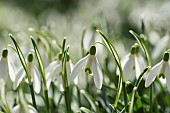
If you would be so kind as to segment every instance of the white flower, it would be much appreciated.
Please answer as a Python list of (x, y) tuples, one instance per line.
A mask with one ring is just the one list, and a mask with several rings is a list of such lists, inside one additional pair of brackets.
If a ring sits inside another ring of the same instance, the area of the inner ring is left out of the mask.
[[(54, 82), (56, 81), (57, 78), (59, 80), (57, 81), (60, 86), (62, 83), (61, 75), (60, 77), (59, 74), (61, 70), (62, 66), (62, 61), (61, 63), (62, 57), (62, 53), (60, 53), (58, 57), (59, 57), (59, 60), (56, 60), (50, 63), (49, 66), (45, 69), (46, 77), (46, 81), (47, 89), (49, 89), (51, 82), (53, 82), (56, 84), (58, 84)], [(67, 54), (68, 56), (66, 64), (67, 74), (67, 78), (68, 78), (73, 68), (73, 65), (70, 59), (68, 54)], [(69, 78), (68, 80), (68, 84), (70, 84)]]
[(151, 85), (151, 84), (155, 79), (158, 74), (160, 78), (161, 77), (166, 78), (166, 82), (169, 92), (170, 90), (170, 70), (169, 57), (169, 53), (167, 52), (165, 52), (164, 56), (162, 61), (161, 61), (153, 67), (149, 73), (148, 73), (145, 83), (145, 87), (147, 87)]
[(155, 59), (159, 57), (160, 55), (164, 50), (165, 49), (167, 48), (170, 41), (170, 37), (169, 34), (165, 35), (164, 37), (157, 41), (157, 43), (156, 43), (152, 53), (152, 58)]
[[(145, 67), (145, 63), (143, 57), (139, 54), (138, 53), (139, 46), (136, 44), (134, 44), (131, 49), (131, 53), (130, 53), (124, 57), (121, 61), (122, 69), (123, 69), (124, 77), (125, 81), (129, 81), (127, 80), (133, 81), (135, 78), (135, 74), (136, 76), (136, 80), (142, 72)], [(117, 70), (117, 75), (121, 74), (120, 73), (118, 69)]]
[(15, 67), (13, 63), (9, 61), (7, 57), (8, 55), (8, 50), (6, 49), (4, 49), (2, 53), (2, 56), (0, 60), (0, 79), (4, 80), (5, 84), (6, 83), (8, 76), (8, 74), (12, 82), (13, 80), (14, 82), (15, 76)]
[[(27, 66), (28, 64), (28, 70), (30, 73), (31, 78), (31, 82), (33, 82), (33, 86), (34, 90), (36, 93), (40, 93), (41, 87), (41, 79), (40, 74), (37, 67), (33, 64), (33, 55), (30, 53), (28, 56), (28, 61)], [(16, 90), (20, 83), (22, 81), (26, 74), (23, 68), (21, 67), (18, 71), (16, 75), (15, 81), (14, 81), (13, 85), (13, 89)]]
[[(17, 106), (13, 107), (11, 113), (24, 113), (24, 111), (20, 105), (15, 105)], [(29, 112), (30, 113), (38, 113), (36, 109), (30, 105), (27, 105)]]
[(92, 68), (93, 75), (94, 79), (94, 82), (97, 88), (100, 89), (101, 89), (102, 85), (103, 79), (102, 69), (95, 55), (96, 53), (96, 48), (95, 46), (91, 46), (90, 50), (90, 54), (78, 61), (75, 65), (73, 70), (70, 75), (70, 81), (73, 81), (82, 69), (84, 69), (84, 71), (89, 71), (90, 74), (91, 72), (91, 66)]

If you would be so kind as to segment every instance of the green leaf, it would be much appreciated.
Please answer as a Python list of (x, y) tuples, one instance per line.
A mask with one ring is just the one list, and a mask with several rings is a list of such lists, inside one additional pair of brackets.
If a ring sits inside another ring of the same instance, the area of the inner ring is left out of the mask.
[(134, 111), (138, 111), (142, 106), (142, 102), (140, 97), (138, 93), (138, 91), (135, 96), (136, 98), (136, 100), (134, 106)]
[(31, 35), (31, 39), (34, 49), (38, 62), (40, 69), (41, 74), (43, 79), (44, 85), (46, 88), (46, 84), (45, 75), (43, 63), (40, 53), (34, 40), (32, 36)]
[(96, 113), (97, 111), (97, 107), (95, 103), (95, 100), (88, 94), (89, 93), (84, 90), (80, 90), (80, 91), (86, 98), (90, 104), (92, 108)]
[(27, 78), (28, 76), (29, 83), (31, 83), (31, 76), (30, 78), (29, 73), (26, 61), (24, 56), (21, 50), (16, 41), (11, 34), (9, 35), (13, 42), (16, 48), (17, 52), (18, 55), (22, 65), (26, 73)]
[(150, 62), (150, 58), (147, 48), (146, 49), (145, 45), (139, 35), (134, 32), (135, 31), (130, 30), (129, 32), (132, 34), (137, 41), (144, 53), (146, 55), (148, 66), (151, 66)]

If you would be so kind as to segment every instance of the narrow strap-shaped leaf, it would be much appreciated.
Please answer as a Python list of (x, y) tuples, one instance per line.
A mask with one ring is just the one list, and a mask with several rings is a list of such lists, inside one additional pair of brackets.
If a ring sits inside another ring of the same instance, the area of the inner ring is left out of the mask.
[(98, 111), (97, 107), (95, 103), (95, 100), (88, 94), (89, 93), (84, 90), (79, 91), (82, 93), (80, 94), (83, 94), (86, 98), (90, 104), (93, 110), (96, 112)]
[(41, 74), (43, 79), (44, 88), (44, 92), (46, 101), (46, 112), (49, 113), (50, 112), (49, 108), (49, 104), (48, 91), (46, 84), (45, 74), (44, 69), (43, 63), (40, 53), (34, 40), (32, 36), (31, 39), (34, 49), (38, 62), (40, 69)]
[(21, 63), (26, 73), (27, 78), (28, 76), (29, 83), (31, 83), (31, 76), (28, 75), (30, 75), (28, 69), (24, 56), (21, 50), (16, 41), (11, 34), (9, 35), (13, 42), (16, 48), (18, 56), (19, 56)]
[(31, 39), (34, 49), (38, 62), (40, 69), (40, 70), (43, 80), (44, 85), (46, 88), (46, 84), (45, 75), (43, 62), (39, 51), (35, 42), (32, 36), (31, 35)]
[(119, 81), (118, 88), (118, 93), (115, 100), (114, 107), (117, 107), (118, 100), (121, 94), (122, 88), (123, 86), (124, 97), (126, 110), (127, 112), (127, 106), (126, 108), (127, 104), (127, 95), (125, 85), (124, 79), (123, 70), (121, 65), (119, 56), (115, 48), (110, 41), (101, 31), (97, 30), (96, 30), (102, 37), (109, 49), (109, 50), (113, 56), (117, 64), (120, 71)]
[(148, 66), (149, 67), (145, 68), (138, 78), (133, 89), (132, 95), (131, 102), (129, 109), (129, 113), (133, 113), (133, 108), (135, 95), (137, 91), (137, 89), (143, 76), (148, 70), (150, 67)]
[(148, 66), (151, 66), (150, 62), (150, 58), (147, 48), (146, 49), (145, 45), (138, 34), (137, 35), (134, 31), (130, 30), (129, 32), (132, 34), (137, 41), (140, 46), (141, 46), (141, 48), (146, 56), (147, 60)]

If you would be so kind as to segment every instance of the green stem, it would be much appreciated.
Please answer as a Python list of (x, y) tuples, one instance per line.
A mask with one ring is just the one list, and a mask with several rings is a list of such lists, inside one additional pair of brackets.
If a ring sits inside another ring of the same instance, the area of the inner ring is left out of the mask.
[(121, 94), (122, 88), (122, 80), (120, 76), (119, 76), (118, 89), (118, 93), (117, 93), (114, 105), (114, 108), (116, 108), (118, 103), (119, 98)]
[(80, 91), (77, 85), (76, 86), (77, 90), (77, 94), (78, 98), (79, 108), (81, 107), (81, 98)]
[(37, 107), (35, 97), (34, 93), (33, 86), (32, 84), (28, 85), (30, 86), (30, 89), (32, 100), (34, 108), (37, 109)]
[(129, 110), (129, 113), (133, 113), (133, 109), (134, 99), (137, 88), (138, 87), (134, 87), (133, 90), (132, 95), (131, 102)]
[(5, 108), (6, 113), (11, 113), (9, 106), (6, 99), (6, 94), (5, 89), (5, 85), (4, 83), (1, 87), (1, 96), (2, 102)]
[(64, 93), (64, 95), (66, 103), (67, 113), (71, 113), (71, 108), (69, 98), (70, 98), (69, 95), (69, 87), (66, 87)]
[(133, 113), (133, 107), (135, 95), (137, 91), (137, 89), (141, 81), (143, 76), (148, 70), (149, 69), (151, 68), (149, 66), (142, 71), (144, 72), (142, 72), (137, 80), (133, 89), (132, 95), (131, 102), (129, 109), (129, 113)]
[(82, 56), (83, 58), (85, 54), (84, 51), (84, 43), (83, 45), (84, 38), (86, 31), (86, 29), (83, 29), (83, 31), (81, 39), (81, 48)]
[(48, 90), (46, 84), (46, 82), (45, 75), (43, 62), (40, 54), (36, 44), (32, 36), (31, 39), (35, 52), (38, 62), (40, 69), (41, 75), (42, 75), (44, 90), (45, 97), (46, 103), (45, 101), (46, 107), (46, 109), (47, 113), (50, 113), (49, 108), (49, 103)]
[(59, 106), (63, 95), (61, 94), (58, 101), (58, 102), (56, 107), (57, 111)]
[(49, 101), (48, 94), (48, 90), (46, 88), (44, 92), (45, 93), (45, 97), (46, 105), (46, 112), (49, 113), (50, 113)]
[[(114, 105), (116, 106), (114, 106), (116, 109), (118, 101), (120, 97), (122, 89), (122, 85), (123, 86), (124, 97), (125, 105), (125, 109), (127, 113), (128, 111), (127, 107), (128, 103), (127, 98), (127, 94), (125, 84), (123, 72), (122, 66), (121, 65), (119, 56), (116, 50), (110, 41), (101, 31), (97, 30), (96, 30), (102, 37), (105, 42), (106, 43), (108, 47), (107, 48), (111, 53), (113, 56), (116, 62), (116, 64), (117, 64), (120, 71), (120, 77), (122, 78), (119, 78), (119, 83), (120, 81), (119, 85), (118, 89), (119, 88), (118, 94), (116, 95), (116, 99)], [(121, 84), (123, 83), (124, 85)]]
[(10, 36), (15, 46), (17, 51), (16, 51), (18, 55), (22, 65), (26, 73), (26, 77), (27, 76), (30, 88), (31, 96), (32, 97), (33, 105), (35, 108), (36, 109), (37, 108), (36, 105), (34, 92), (31, 80), (31, 77), (28, 69), (27, 62), (26, 64), (25, 58), (21, 50), (16, 41), (10, 33)]
[(150, 88), (150, 113), (154, 112), (153, 111), (153, 105), (152, 100), (153, 102), (153, 96), (152, 91), (153, 93), (152, 89), (153, 85), (151, 83)]
[(66, 63), (67, 61), (67, 54), (69, 47), (66, 48), (66, 50), (65, 50), (65, 46), (66, 38), (63, 42), (63, 48), (62, 46), (63, 50), (62, 52), (63, 52), (62, 66), (62, 70), (61, 73), (62, 77), (64, 90), (64, 94), (66, 105), (67, 113), (72, 113), (70, 103), (69, 88), (68, 84), (67, 71)]

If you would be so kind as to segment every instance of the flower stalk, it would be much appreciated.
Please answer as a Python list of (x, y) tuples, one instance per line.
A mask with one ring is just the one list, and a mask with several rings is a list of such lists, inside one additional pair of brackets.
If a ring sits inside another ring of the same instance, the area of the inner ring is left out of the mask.
[(119, 56), (116, 50), (112, 44), (109, 40), (101, 31), (97, 30), (96, 30), (102, 37), (105, 42), (107, 46), (107, 50), (108, 48), (109, 50), (113, 56), (116, 62), (116, 63), (118, 66), (120, 73), (118, 87), (118, 94), (116, 95), (116, 99), (114, 105), (115, 109), (117, 107), (118, 101), (120, 97), (122, 89), (123, 86), (124, 99), (125, 103), (124, 107), (125, 105), (125, 111), (129, 111), (128, 110), (127, 106), (128, 107), (127, 95), (125, 83), (124, 79), (123, 70), (121, 65)]
[(49, 99), (48, 95), (48, 91), (46, 83), (45, 75), (43, 63), (42, 59), (36, 44), (32, 36), (31, 39), (34, 49), (38, 62), (40, 69), (41, 74), (42, 76), (44, 88), (45, 101), (46, 107), (46, 112), (49, 113), (50, 113)]
[(33, 87), (31, 80), (31, 78), (30, 74), (28, 70), (28, 66), (27, 65), (23, 54), (21, 50), (16, 41), (11, 34), (9, 35), (13, 42), (17, 51), (17, 53), (20, 59), (22, 65), (25, 71), (26, 75), (28, 79), (30, 90), (33, 104), (34, 108), (37, 109), (37, 105), (36, 104), (34, 92)]

